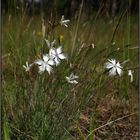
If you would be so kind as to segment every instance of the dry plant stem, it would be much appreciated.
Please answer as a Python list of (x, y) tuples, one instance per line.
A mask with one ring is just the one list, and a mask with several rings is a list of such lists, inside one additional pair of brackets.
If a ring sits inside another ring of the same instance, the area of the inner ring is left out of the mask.
[(10, 124), (11, 127), (18, 133), (22, 135), (25, 135), (30, 138), (33, 139), (34, 137), (30, 135), (26, 134), (17, 128)]
[(29, 27), (30, 27), (32, 22), (33, 22), (33, 18), (32, 16), (28, 23), (26, 29), (25, 28), (24, 32), (28, 31)]
[(111, 125), (111, 124), (124, 119), (134, 115), (138, 113), (139, 112), (135, 112), (133, 113), (132, 113), (128, 115), (126, 115), (113, 121), (111, 121), (95, 129), (91, 132), (90, 133), (85, 139), (86, 140), (88, 139), (90, 135), (91, 135), (96, 131), (103, 128), (104, 127), (109, 126), (107, 125)]
[(22, 14), (20, 26), (22, 24), (26, 15), (26, 11), (28, 7), (27, 6), (26, 4), (24, 11), (22, 8)]
[(79, 14), (77, 23), (76, 30), (73, 43), (72, 48), (71, 55), (70, 59), (71, 58), (74, 51), (75, 47), (76, 40), (78, 31), (80, 19), (82, 11), (84, 0), (82, 0), (81, 6)]
[(64, 130), (75, 140), (76, 140), (76, 138), (70, 134), (70, 133), (65, 127)]
[(10, 56), (10, 53), (3, 55), (2, 58), (3, 59)]

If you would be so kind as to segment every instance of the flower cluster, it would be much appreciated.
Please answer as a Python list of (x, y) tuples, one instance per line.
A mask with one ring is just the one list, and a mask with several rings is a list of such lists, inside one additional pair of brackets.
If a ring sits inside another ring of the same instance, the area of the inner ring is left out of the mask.
[[(25, 66), (24, 64), (23, 66), (27, 72), (28, 71), (29, 71), (32, 65), (34, 64), (38, 65), (38, 69), (39, 69), (38, 73), (41, 74), (45, 72), (46, 70), (50, 76), (51, 72), (53, 72), (53, 66), (58, 66), (60, 64), (61, 60), (66, 59), (67, 59), (66, 55), (64, 53), (63, 55), (62, 46), (57, 47), (59, 48), (54, 48), (52, 44), (53, 43), (51, 43), (47, 40), (45, 41), (47, 41), (49, 46), (51, 46), (50, 50), (49, 48), (49, 52), (48, 54), (44, 54), (43, 57), (43, 59), (38, 59), (34, 61), (35, 62), (29, 65), (27, 61)], [(68, 78), (66, 75), (66, 78), (67, 82), (72, 84), (76, 84), (79, 83), (75, 80), (78, 79), (78, 76), (77, 76), (72, 73)]]
[[(41, 74), (42, 74), (46, 71), (47, 71), (49, 75), (53, 72), (53, 66), (58, 66), (60, 64), (61, 60), (67, 59), (66, 55), (64, 53), (63, 55), (62, 46), (60, 46), (57, 48), (53, 47), (56, 45), (56, 40), (55, 40), (51, 42), (49, 40), (45, 39), (46, 44), (49, 49), (49, 53), (48, 54), (44, 54), (42, 59), (38, 59), (34, 61), (35, 62), (29, 65), (27, 61), (25, 66), (24, 64), (23, 67), (24, 68), (26, 72), (30, 72), (29, 71), (33, 64), (34, 64), (38, 65), (38, 69), (39, 69), (38, 73)], [(67, 82), (73, 84), (77, 84), (78, 82), (74, 79), (78, 79), (78, 76), (76, 76), (72, 73), (68, 78), (66, 75), (66, 78)], [(68, 27), (68, 25), (67, 24), (71, 21), (69, 20), (65, 20), (64, 18), (64, 14), (61, 18), (60, 25), (63, 26)]]
[[(22, 66), (25, 68), (26, 72), (28, 72), (32, 66), (34, 64), (38, 65), (38, 69), (39, 69), (38, 73), (41, 74), (47, 71), (49, 75), (53, 72), (53, 66), (58, 66), (60, 64), (61, 60), (67, 59), (66, 55), (64, 54), (62, 50), (62, 46), (60, 46), (57, 48), (55, 48), (56, 44), (56, 40), (55, 40), (51, 42), (49, 40), (45, 39), (45, 41), (49, 50), (48, 54), (44, 54), (42, 59), (38, 59), (34, 61), (35, 62), (29, 65), (27, 61), (26, 63), (27, 64)], [(123, 67), (121, 65), (127, 62), (125, 61), (122, 63), (121, 64), (114, 59), (108, 59), (104, 66), (108, 71), (109, 72), (109, 76), (114, 76), (119, 75), (117, 76), (122, 76), (123, 72)], [(66, 76), (66, 81), (71, 84), (78, 84), (78, 83), (77, 79), (80, 78), (72, 73), (71, 72), (70, 76)], [(68, 27), (68, 25), (67, 24), (71, 21), (69, 20), (64, 20), (64, 14), (61, 18), (60, 25), (65, 25), (63, 26)], [(133, 82), (133, 72), (132, 70), (128, 70), (128, 76), (130, 76), (130, 82)], [(94, 48), (94, 44), (92, 44), (92, 48)]]
[(49, 54), (47, 54), (43, 55), (43, 59), (39, 59), (34, 61), (36, 62), (33, 62), (39, 66), (39, 74), (42, 74), (45, 70), (50, 74), (53, 70), (52, 66), (55, 66), (53, 65), (58, 66), (60, 64), (61, 60), (66, 59), (66, 57), (62, 52), (62, 46), (61, 46), (57, 48), (51, 47), (49, 51)]

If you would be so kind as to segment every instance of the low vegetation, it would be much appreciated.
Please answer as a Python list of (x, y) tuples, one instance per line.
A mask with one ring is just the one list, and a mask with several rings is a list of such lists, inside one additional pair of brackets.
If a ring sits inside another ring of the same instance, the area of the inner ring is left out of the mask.
[[(58, 19), (44, 19), (40, 16), (29, 17), (23, 14), (15, 16), (9, 15), (2, 17), (2, 103), (2, 138), (5, 140), (87, 140), (105, 140), (138, 139), (138, 20), (136, 16), (131, 16), (126, 12), (112, 20), (104, 18), (97, 18), (93, 20), (85, 20), (79, 17), (79, 21), (72, 20), (67, 23), (68, 28), (64, 24), (60, 24), (61, 17)], [(58, 58), (58, 64), (51, 55), (50, 49), (55, 49), (61, 46), (63, 51), (63, 59)], [(44, 55), (49, 54), (48, 58), (54, 61), (51, 69), (45, 70), (39, 65), (46, 65), (47, 61), (43, 60)], [(53, 46), (49, 46), (49, 42), (52, 42), (56, 40)], [(26, 62), (28, 63), (26, 67)]]

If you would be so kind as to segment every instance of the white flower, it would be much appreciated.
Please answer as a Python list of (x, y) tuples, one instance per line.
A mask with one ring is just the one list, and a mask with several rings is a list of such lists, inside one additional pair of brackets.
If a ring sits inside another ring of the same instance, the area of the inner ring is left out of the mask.
[(23, 65), (23, 68), (25, 68), (25, 71), (28, 72), (33, 64), (30, 64), (30, 66), (26, 60), (26, 65)]
[(79, 77), (75, 75), (72, 73), (72, 75), (71, 73), (69, 77), (66, 76), (66, 79), (68, 83), (74, 84), (78, 84), (79, 83), (75, 80), (79, 78)]
[(55, 40), (51, 42), (48, 41), (50, 40), (45, 39), (46, 45), (47, 43), (48, 48), (54, 47), (54, 46), (56, 42), (56, 40)]
[(45, 70), (48, 71), (49, 75), (52, 71), (52, 67), (51, 66), (55, 64), (53, 60), (50, 58), (48, 54), (44, 55), (43, 56), (43, 60), (39, 59), (34, 62), (35, 64), (39, 65), (39, 74), (42, 74)]
[(129, 70), (128, 69), (128, 74), (130, 77), (130, 82), (133, 82), (133, 74), (131, 74), (135, 71)]
[(62, 15), (60, 23), (62, 27), (63, 24), (66, 28), (67, 27), (69, 26), (67, 25), (70, 21), (71, 20), (66, 20), (64, 19), (64, 15)]
[(54, 61), (56, 66), (60, 64), (60, 60), (66, 59), (66, 57), (62, 52), (62, 47), (60, 46), (59, 48), (55, 49), (56, 48), (51, 48), (49, 51), (50, 58), (51, 57)]
[(115, 59), (108, 59), (108, 62), (105, 63), (105, 66), (108, 70), (109, 68), (109, 76), (114, 76), (118, 74), (120, 77), (121, 75), (123, 71), (122, 72), (122, 67), (118, 61), (117, 63)]

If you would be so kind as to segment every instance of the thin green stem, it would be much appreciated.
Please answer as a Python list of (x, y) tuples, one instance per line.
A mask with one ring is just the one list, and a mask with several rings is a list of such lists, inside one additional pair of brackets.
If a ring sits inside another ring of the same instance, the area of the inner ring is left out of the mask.
[(72, 47), (71, 56), (72, 58), (72, 55), (75, 49), (76, 40), (78, 32), (80, 20), (82, 12), (84, 0), (82, 0), (81, 6), (78, 19), (77, 23), (76, 28), (74, 39)]

